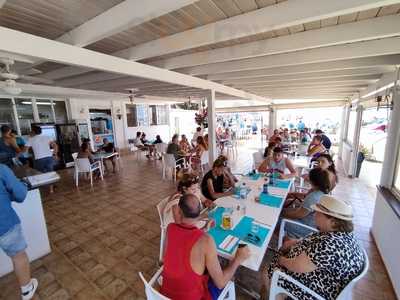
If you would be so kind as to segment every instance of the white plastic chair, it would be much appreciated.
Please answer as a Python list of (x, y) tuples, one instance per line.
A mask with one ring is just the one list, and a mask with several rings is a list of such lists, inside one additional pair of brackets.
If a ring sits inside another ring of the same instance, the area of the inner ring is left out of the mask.
[(78, 156), (78, 152), (73, 153), (71, 154), (74, 161), (76, 160)]
[(208, 151), (204, 151), (201, 156), (200, 159), (200, 167), (203, 174), (208, 170), (210, 166), (209, 165), (209, 153)]
[(155, 144), (155, 148), (156, 154), (158, 154), (161, 158), (163, 153), (166, 153), (168, 146), (168, 144), (164, 143), (157, 143), (159, 144)]
[(78, 188), (79, 180), (79, 174), (82, 173), (89, 173), (91, 186), (93, 186), (93, 172), (99, 169), (101, 180), (103, 180), (103, 172), (100, 161), (97, 161), (91, 164), (88, 158), (77, 158), (75, 161), (75, 184)]
[(165, 224), (164, 217), (164, 211), (166, 206), (168, 202), (170, 197), (166, 197), (166, 198), (160, 201), (157, 205), (157, 210), (159, 215), (160, 221), (161, 236), (160, 239), (160, 246), (159, 261), (161, 262), (163, 261), (164, 247), (165, 240), (166, 236), (166, 232), (167, 226), (170, 224)]
[[(295, 285), (302, 290), (311, 295), (318, 300), (326, 300), (324, 298), (303, 284), (296, 280), (290, 276), (276, 269), (273, 274), (271, 281), (271, 285), (270, 289), (269, 300), (275, 300), (278, 295), (283, 294), (290, 297), (295, 300), (299, 299), (294, 296), (288, 291), (278, 284), (279, 279), (284, 279), (290, 282)], [(369, 262), (367, 254), (364, 249), (362, 249), (364, 257), (364, 266), (362, 272), (347, 284), (345, 288), (341, 291), (336, 300), (352, 300), (352, 290), (354, 286), (361, 278), (365, 276), (369, 268)], [(285, 234), (284, 228), (287, 223), (291, 223), (297, 226), (306, 228), (315, 232), (318, 232), (318, 230), (309, 226), (287, 219), (283, 219), (280, 227), (278, 243), (278, 247), (279, 249), (282, 245), (283, 238)]]
[[(162, 281), (162, 275), (163, 267), (161, 267), (153, 276), (148, 283), (141, 272), (139, 272), (139, 275), (143, 282), (145, 286), (145, 291), (147, 299), (148, 300), (169, 300), (171, 299), (164, 296), (160, 293), (153, 287), (156, 282), (160, 284)], [(234, 282), (230, 281), (229, 281), (221, 293), (217, 300), (235, 300), (236, 298), (235, 287)]]
[(253, 169), (257, 169), (259, 165), (263, 162), (264, 159), (262, 153), (259, 152), (259, 151), (252, 153), (253, 159)]
[(176, 179), (176, 171), (178, 167), (180, 162), (184, 163), (184, 158), (178, 159), (180, 160), (175, 160), (175, 158), (173, 154), (163, 153), (162, 155), (163, 171), (162, 169), (163, 174), (163, 178), (164, 180), (166, 175), (167, 169), (173, 170), (172, 171), (173, 181), (177, 180)]

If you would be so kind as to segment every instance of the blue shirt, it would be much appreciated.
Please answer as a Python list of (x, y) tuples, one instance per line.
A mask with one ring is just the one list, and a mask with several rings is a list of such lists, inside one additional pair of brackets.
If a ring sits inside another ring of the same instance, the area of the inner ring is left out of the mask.
[(27, 194), (27, 186), (18, 179), (16, 177), (10, 168), (3, 164), (0, 164), (0, 237), (6, 233), (16, 225), (20, 223), (20, 219), (12, 207), (11, 204), (12, 201), (19, 202), (19, 203), (23, 202)]
[(305, 198), (303, 204), (303, 208), (307, 209), (310, 213), (299, 221), (304, 224), (315, 228), (314, 214), (312, 209), (311, 206), (316, 204), (320, 202), (320, 198), (324, 195), (324, 193), (318, 190), (317, 190), (308, 194)]
[(13, 165), (12, 158), (16, 157), (16, 150), (12, 147), (8, 145), (5, 143), (3, 138), (0, 138), (0, 162), (9, 165), (7, 166), (11, 166)]

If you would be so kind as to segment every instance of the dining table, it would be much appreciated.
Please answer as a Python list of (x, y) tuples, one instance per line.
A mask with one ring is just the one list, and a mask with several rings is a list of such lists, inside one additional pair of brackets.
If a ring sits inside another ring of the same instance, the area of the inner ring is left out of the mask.
[(102, 152), (97, 152), (94, 154), (93, 155), (93, 159), (96, 161), (100, 161), (103, 174), (105, 170), (104, 160), (106, 159), (109, 159), (115, 156), (118, 156), (119, 154), (120, 153), (113, 151), (115, 152), (108, 152), (100, 151)]
[[(287, 195), (292, 187), (293, 179), (284, 180), (274, 179), (273, 183), (268, 184), (268, 193), (264, 193), (264, 184), (267, 183), (265, 175), (260, 173), (247, 176), (242, 176), (239, 181), (239, 186), (247, 189), (247, 196), (243, 199), (238, 195), (227, 196), (220, 198), (215, 201), (216, 206), (209, 214), (210, 218), (214, 219), (216, 225), (208, 231), (216, 243), (218, 255), (225, 258), (230, 259), (234, 256), (239, 244), (246, 244), (250, 248), (251, 256), (241, 264), (246, 267), (254, 271), (259, 271), (260, 267), (276, 226)], [(232, 214), (233, 227), (227, 230), (222, 227), (222, 219), (224, 214), (228, 209)]]

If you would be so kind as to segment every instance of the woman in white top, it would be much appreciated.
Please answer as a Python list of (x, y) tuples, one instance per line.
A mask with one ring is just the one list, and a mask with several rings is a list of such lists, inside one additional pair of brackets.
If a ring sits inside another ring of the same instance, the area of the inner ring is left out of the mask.
[[(282, 148), (276, 146), (273, 151), (273, 155), (271, 159), (271, 157), (267, 157), (261, 164), (258, 168), (258, 172), (269, 173), (278, 173), (280, 179), (286, 179), (296, 177), (297, 173), (290, 159), (284, 157)], [(285, 172), (289, 169), (289, 173)]]
[(178, 204), (180, 197), (184, 194), (193, 194), (197, 196), (201, 201), (203, 207), (203, 200), (205, 205), (209, 204), (201, 195), (199, 187), (199, 177), (193, 174), (189, 173), (185, 173), (179, 181), (177, 188), (177, 192), (173, 194), (170, 198), (163, 211), (163, 216), (164, 224), (166, 225), (170, 223), (181, 223), (182, 219), (182, 216), (179, 210)]

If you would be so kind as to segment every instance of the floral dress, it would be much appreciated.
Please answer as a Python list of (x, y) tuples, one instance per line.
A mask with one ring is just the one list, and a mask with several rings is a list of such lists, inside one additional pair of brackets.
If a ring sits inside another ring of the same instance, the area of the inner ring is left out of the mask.
[[(276, 268), (302, 283), (309, 288), (328, 300), (335, 299), (343, 289), (350, 281), (361, 273), (364, 265), (364, 258), (363, 253), (359, 245), (355, 239), (353, 233), (337, 232), (318, 232), (308, 236), (292, 247), (287, 254), (280, 253), (275, 256), (268, 270), (270, 278)], [(294, 258), (301, 254), (303, 251), (315, 265), (317, 269), (311, 272), (303, 273), (299, 273), (288, 271), (285, 267), (278, 265), (278, 259), (281, 254), (288, 258)], [(289, 291), (295, 296), (300, 299), (315, 299), (314, 297), (298, 288), (289, 282), (282, 279), (278, 283)]]

